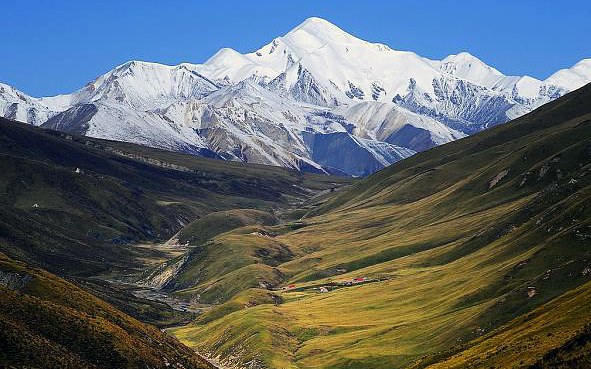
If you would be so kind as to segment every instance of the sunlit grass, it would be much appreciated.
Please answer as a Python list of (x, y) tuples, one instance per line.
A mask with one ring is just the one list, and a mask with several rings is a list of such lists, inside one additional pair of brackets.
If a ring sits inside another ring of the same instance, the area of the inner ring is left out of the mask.
[[(590, 280), (591, 275), (584, 273), (591, 251), (577, 234), (591, 226), (591, 154), (588, 149), (591, 132), (583, 123), (589, 120), (588, 90), (549, 105), (512, 123), (419, 154), (385, 169), (308, 211), (306, 218), (295, 226), (277, 226), (275, 239), (293, 251), (294, 258), (277, 266), (285, 278), (283, 285), (296, 284), (296, 289), (277, 292), (284, 299), (284, 304), (249, 307), (230, 301), (232, 309), (218, 312), (217, 319), (200, 322), (175, 330), (175, 334), (184, 342), (212, 355), (243, 363), (257, 359), (274, 368), (401, 368), (412, 364), (421, 357), (454, 347), (460, 347), (523, 314)], [(322, 294), (317, 287), (356, 277), (371, 278), (367, 284), (344, 286)], [(544, 318), (539, 318), (535, 327), (523, 326), (526, 331), (544, 331)], [(563, 341), (574, 332), (577, 318), (570, 315), (574, 327), (558, 337)], [(509, 356), (490, 363), (506, 365), (516, 358)], [(548, 340), (542, 340), (536, 357), (549, 348)], [(476, 353), (467, 352), (465, 360), (484, 354), (480, 345)], [(490, 181), (504, 171), (508, 174), (492, 186)], [(589, 313), (583, 305), (579, 317)], [(540, 175), (544, 166), (551, 169)]]

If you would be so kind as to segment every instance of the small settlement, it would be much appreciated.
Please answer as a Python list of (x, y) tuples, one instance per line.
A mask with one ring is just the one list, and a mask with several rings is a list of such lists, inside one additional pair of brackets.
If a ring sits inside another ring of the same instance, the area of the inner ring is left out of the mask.
[(354, 278), (340, 281), (329, 282), (328, 284), (321, 286), (307, 286), (297, 287), (296, 284), (290, 284), (281, 288), (281, 290), (287, 291), (297, 289), (313, 289), (318, 291), (321, 293), (326, 293), (330, 291), (341, 287), (345, 287), (352, 286), (358, 284), (376, 281), (376, 279), (374, 279), (363, 277), (358, 277)]

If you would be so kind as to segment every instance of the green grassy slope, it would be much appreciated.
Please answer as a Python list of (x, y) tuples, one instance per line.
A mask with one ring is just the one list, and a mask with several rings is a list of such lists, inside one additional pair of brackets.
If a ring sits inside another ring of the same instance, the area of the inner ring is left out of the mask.
[(294, 258), (293, 252), (284, 244), (274, 239), (268, 235), (265, 227), (253, 225), (239, 228), (216, 236), (198, 246), (192, 248), (183, 255), (176, 258), (153, 270), (142, 278), (143, 282), (153, 285), (157, 285), (164, 290), (205, 303), (223, 303), (235, 295), (250, 288), (279, 286), (286, 278), (277, 266)]
[(49, 273), (12, 260), (0, 253), (0, 359), (0, 367), (72, 368), (165, 368), (214, 368), (209, 363), (168, 335), (152, 327), (147, 326), (120, 312), (96, 297), (87, 293), (70, 283)]
[(570, 291), (497, 329), (479, 338), (457, 347), (425, 357), (410, 367), (412, 369), (467, 368), (586, 368), (591, 363), (589, 347), (591, 340), (590, 330), (591, 308), (591, 283), (586, 284)]
[[(213, 320), (208, 319), (174, 331), (182, 341), (212, 355), (235, 360), (238, 352), (243, 363), (257, 360), (272, 368), (400, 368), (410, 365), (421, 357), (477, 338), (591, 280), (591, 166), (591, 85), (585, 87), (512, 122), (455, 142), (420, 153), (381, 171), (308, 212), (308, 216), (294, 227), (276, 226), (269, 239), (285, 245), (294, 255), (291, 259), (273, 267), (283, 275), (284, 284), (296, 283), (296, 291), (277, 291), (284, 302), (279, 305), (263, 304), (238, 310), (228, 309)], [(337, 288), (327, 293), (320, 293), (317, 287), (354, 278), (369, 277), (368, 283)]]
[(0, 120), (0, 250), (10, 256), (61, 274), (85, 276), (108, 272), (112, 267), (131, 268), (137, 259), (158, 255), (157, 251), (125, 247), (129, 243), (164, 240), (171, 237), (186, 224), (199, 217), (215, 211), (239, 208), (256, 208), (269, 211), (279, 207), (287, 207), (311, 196), (317, 191), (348, 183), (348, 179), (300, 173), (275, 167), (226, 162), (148, 148), (137, 145), (89, 138), (46, 130), (6, 120)]
[(282, 263), (291, 260), (294, 256), (290, 249), (284, 244), (268, 237), (256, 234), (259, 228), (241, 228), (236, 231), (225, 233), (204, 244), (202, 248), (194, 249), (188, 254), (189, 258), (181, 271), (173, 280), (174, 286), (177, 294), (194, 297), (199, 296), (200, 301), (208, 303), (217, 303), (224, 302), (233, 296), (247, 289), (262, 286), (276, 287), (285, 280), (283, 273), (276, 267)]
[(259, 286), (259, 282), (269, 283), (275, 285), (280, 284), (282, 275), (273, 267), (289, 259), (293, 256), (290, 250), (282, 244), (272, 240), (264, 234), (266, 226), (277, 225), (278, 219), (270, 213), (249, 209), (236, 209), (234, 210), (211, 213), (191, 223), (184, 228), (168, 242), (190, 248), (183, 255), (168, 261), (141, 274), (139, 281), (140, 283), (158, 287), (169, 292), (176, 291), (180, 295), (187, 296), (205, 303), (221, 302), (246, 289)]
[(252, 225), (275, 225), (280, 221), (270, 213), (257, 210), (247, 209), (236, 209), (232, 210), (212, 213), (194, 221), (181, 229), (175, 238), (179, 244), (187, 245), (190, 247), (195, 246), (199, 246), (206, 241), (220, 234), (240, 227)]

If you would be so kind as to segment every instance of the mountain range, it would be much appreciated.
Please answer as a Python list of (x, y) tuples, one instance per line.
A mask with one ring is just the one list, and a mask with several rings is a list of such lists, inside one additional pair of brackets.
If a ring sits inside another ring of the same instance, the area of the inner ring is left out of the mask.
[(568, 69), (560, 70), (543, 81), (527, 76), (506, 76), (465, 51), (440, 60), (431, 60), (408, 51), (399, 51), (382, 44), (366, 42), (347, 33), (322, 18), (309, 18), (284, 36), (277, 38), (253, 53), (243, 54), (224, 47), (202, 65), (185, 63), (174, 66), (132, 60), (100, 76), (72, 94), (35, 98), (8, 85), (0, 84), (0, 116), (66, 132), (231, 160), (287, 167), (307, 171), (364, 176), (420, 151), (455, 140), (518, 117), (591, 81), (591, 59), (585, 59)]

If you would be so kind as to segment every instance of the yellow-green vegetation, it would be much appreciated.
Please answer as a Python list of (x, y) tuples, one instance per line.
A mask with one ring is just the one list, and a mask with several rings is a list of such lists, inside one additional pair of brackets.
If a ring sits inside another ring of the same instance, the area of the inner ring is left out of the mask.
[[(220, 295), (234, 294), (246, 288), (258, 286), (257, 278), (279, 282), (274, 274), (273, 268), (267, 266), (264, 260), (281, 256), (282, 249), (275, 244), (267, 245), (259, 245), (261, 240), (251, 237), (259, 234), (259, 228), (250, 226), (276, 225), (279, 221), (274, 215), (267, 212), (250, 209), (236, 209), (211, 213), (187, 225), (165, 244), (190, 249), (187, 253), (163, 263), (140, 274), (139, 282), (167, 290), (187, 289), (201, 285), (197, 290), (189, 291), (185, 294), (198, 294), (206, 290), (202, 300), (206, 301), (214, 299), (219, 302)], [(210, 242), (206, 242), (218, 235), (242, 227), (246, 228)], [(224, 287), (225, 281), (218, 277), (234, 278), (238, 281)], [(263, 264), (253, 266), (262, 260)], [(232, 276), (228, 276), (230, 272), (235, 272)], [(247, 269), (239, 271), (243, 266)], [(252, 247), (242, 247), (243, 244)], [(240, 272), (243, 277), (237, 277)]]
[(153, 327), (147, 326), (115, 309), (101, 300), (87, 293), (70, 283), (49, 273), (12, 260), (0, 253), (0, 348), (0, 367), (72, 368), (165, 368), (213, 368), (210, 364), (173, 338)]
[[(526, 368), (535, 364), (535, 368), (552, 367), (560, 367), (559, 362), (552, 362), (554, 358), (569, 349), (568, 344), (572, 345), (571, 352), (579, 350), (571, 359), (575, 359), (569, 365), (566, 359), (563, 368), (588, 367), (590, 355), (589, 344), (591, 340), (589, 325), (591, 318), (591, 283), (588, 283), (559, 297), (491, 332), (466, 344), (455, 347), (449, 350), (431, 355), (412, 365), (409, 369), (478, 368)], [(580, 362), (582, 355), (586, 355), (586, 362)]]
[[(298, 347), (298, 338), (287, 329), (290, 317), (274, 305), (265, 304), (246, 309), (242, 309), (209, 323), (210, 335), (205, 335), (200, 326), (189, 326), (182, 328), (169, 330), (183, 342), (204, 354), (209, 353), (213, 356), (221, 356), (225, 364), (246, 367), (253, 367), (286, 368), (296, 368), (294, 353)], [(197, 342), (195, 337), (199, 337), (201, 341)]]
[(542, 369), (546, 368), (561, 369), (570, 369), (574, 368), (581, 369), (591, 367), (591, 323), (589, 323), (583, 328), (577, 334), (562, 345), (548, 352), (539, 360), (530, 367), (533, 369)]
[(278, 286), (284, 280), (284, 276), (277, 266), (292, 259), (293, 253), (286, 245), (267, 234), (265, 228), (260, 226), (246, 226), (218, 235), (199, 246), (193, 247), (184, 255), (164, 264), (158, 268), (151, 270), (148, 276), (143, 276), (143, 281), (148, 284), (161, 286), (164, 290), (173, 291), (180, 296), (195, 298), (204, 303), (222, 303), (244, 290), (261, 286), (265, 287)]
[[(283, 285), (296, 284), (295, 290), (276, 291), (285, 301), (279, 305), (264, 304), (219, 315), (217, 320), (206, 319), (173, 331), (182, 341), (204, 353), (243, 365), (255, 360), (271, 368), (401, 368), (412, 364), (421, 357), (469, 342), (591, 280), (591, 86), (587, 86), (514, 121), (455, 142), (420, 153), (373, 175), (307, 212), (305, 220), (266, 229), (267, 239), (285, 246), (294, 255), (274, 267), (283, 277)], [(251, 250), (251, 243), (239, 229), (216, 237), (212, 242), (224, 240), (221, 249), (233, 244), (232, 251)], [(366, 277), (366, 283), (347, 286), (340, 283), (356, 277)], [(239, 269), (234, 268), (227, 274), (214, 276), (231, 284), (230, 274)], [(328, 286), (329, 292), (321, 293), (318, 286)]]
[(266, 289), (250, 288), (252, 289), (245, 290), (235, 296), (230, 300), (211, 309), (200, 315), (195, 321), (199, 324), (204, 324), (221, 318), (233, 312), (263, 304), (273, 304), (277, 305), (283, 302), (283, 299), (277, 294)]

